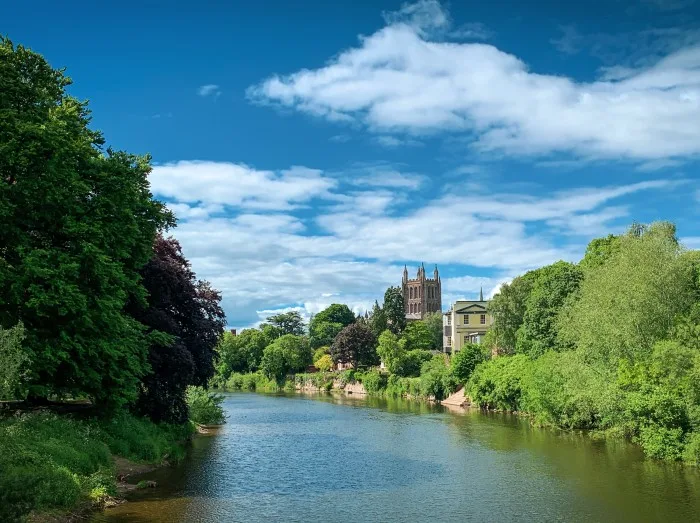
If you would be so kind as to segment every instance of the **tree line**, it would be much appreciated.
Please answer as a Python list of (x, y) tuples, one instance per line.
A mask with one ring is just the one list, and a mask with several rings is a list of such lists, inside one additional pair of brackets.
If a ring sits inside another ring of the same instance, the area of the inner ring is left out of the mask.
[(665, 221), (649, 225), (633, 224), (626, 234), (608, 236), (591, 241), (582, 260), (576, 264), (560, 262), (529, 272), (504, 285), (488, 306), (494, 322), (484, 341), (486, 348), (501, 355), (477, 366), (468, 381), (468, 394), (481, 407), (526, 412), (536, 423), (570, 429), (590, 429), (629, 439), (640, 444), (647, 454), (657, 458), (700, 463), (700, 251), (685, 250), (677, 239), (675, 226)]
[(183, 422), (188, 419), (184, 392), (188, 385), (206, 385), (214, 373), (215, 347), (226, 325), (219, 292), (195, 276), (177, 241), (164, 235), (177, 224), (165, 204), (153, 198), (149, 187), (150, 158), (108, 148), (101, 133), (91, 129), (89, 105), (67, 93), (72, 80), (61, 70), (53, 69), (40, 54), (0, 37), (0, 370), (0, 399), (16, 398), (42, 404), (51, 398), (87, 397), (108, 411), (125, 406), (156, 421)]

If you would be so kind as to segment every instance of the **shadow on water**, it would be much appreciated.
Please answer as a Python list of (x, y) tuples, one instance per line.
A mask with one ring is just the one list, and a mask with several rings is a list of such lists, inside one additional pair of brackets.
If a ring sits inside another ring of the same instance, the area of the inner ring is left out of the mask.
[(134, 493), (128, 502), (95, 517), (99, 522), (184, 521), (525, 521), (695, 521), (700, 510), (700, 476), (694, 469), (644, 460), (637, 448), (621, 442), (600, 442), (582, 434), (554, 432), (531, 427), (525, 419), (503, 414), (485, 414), (474, 410), (450, 412), (438, 405), (388, 398), (321, 394), (307, 395), (262, 395), (244, 393), (228, 395), (224, 404), (230, 420), (218, 435), (197, 437), (186, 459), (178, 466), (152, 472), (143, 478), (158, 481), (159, 488)]

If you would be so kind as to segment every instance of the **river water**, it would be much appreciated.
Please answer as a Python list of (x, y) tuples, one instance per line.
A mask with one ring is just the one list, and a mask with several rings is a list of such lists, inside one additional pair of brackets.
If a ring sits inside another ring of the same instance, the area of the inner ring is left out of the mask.
[(339, 396), (264, 395), (242, 393), (227, 395), (224, 405), (229, 421), (217, 434), (196, 437), (187, 458), (178, 466), (155, 471), (143, 478), (157, 480), (159, 488), (137, 491), (130, 501), (96, 516), (95, 522), (402, 522), (696, 522), (700, 521), (700, 473), (693, 468), (645, 460), (638, 448), (628, 444), (596, 441), (587, 436), (531, 428), (526, 421), (507, 415), (493, 415), (472, 411), (451, 412), (442, 407), (401, 400)]

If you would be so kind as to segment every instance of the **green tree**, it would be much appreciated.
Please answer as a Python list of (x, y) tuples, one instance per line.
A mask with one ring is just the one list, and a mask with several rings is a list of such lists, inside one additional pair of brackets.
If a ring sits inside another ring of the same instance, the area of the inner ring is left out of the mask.
[(376, 351), (378, 355), (385, 366), (390, 373), (396, 373), (399, 365), (406, 351), (405, 350), (402, 344), (399, 343), (399, 339), (392, 331), (386, 330), (379, 335), (378, 344)]
[(408, 323), (403, 333), (402, 337), (405, 341), (405, 348), (408, 350), (434, 350), (435, 342), (435, 336), (428, 323), (422, 320), (420, 321), (412, 321)]
[(260, 330), (263, 334), (268, 344), (270, 344), (283, 335), (282, 330), (278, 327), (274, 325), (267, 323), (261, 323), (259, 327)]
[(364, 366), (373, 365), (378, 364), (378, 358), (376, 350), (376, 339), (369, 327), (361, 323), (354, 323), (344, 328), (338, 335), (331, 346), (331, 356), (334, 362), (339, 363), (351, 363), (356, 369), (358, 365)]
[(23, 324), (19, 324), (9, 329), (2, 329), (0, 326), (0, 399), (15, 399), (23, 377), (23, 370), (27, 362), (27, 357), (22, 347), (22, 342), (25, 336)]
[(593, 239), (588, 245), (583, 259), (581, 260), (580, 265), (584, 270), (598, 268), (613, 256), (619, 249), (619, 236), (610, 234), (606, 237)]
[[(423, 364), (431, 360), (434, 356), (433, 352), (419, 349), (405, 351), (401, 356), (395, 366), (395, 373), (400, 376), (409, 377), (415, 377), (420, 375)], [(399, 345), (404, 345), (402, 339)]]
[(282, 335), (289, 334), (300, 336), (305, 334), (305, 324), (303, 319), (298, 311), (289, 311), (291, 312), (282, 313), (271, 316), (266, 319), (268, 323), (278, 328)]
[(401, 334), (406, 327), (405, 307), (403, 294), (401, 288), (397, 287), (389, 287), (385, 292), (383, 308), (389, 330), (390, 330), (395, 334)]
[(152, 200), (147, 176), (150, 171), (149, 158), (108, 150), (105, 155), (100, 148), (104, 141), (100, 133), (90, 130), (88, 105), (68, 95), (65, 88), (72, 82), (59, 70), (54, 69), (39, 55), (4, 38), (0, 39), (0, 227), (0, 325), (7, 327), (23, 321), (26, 331), (25, 348), (31, 362), (27, 381), (30, 397), (39, 398), (54, 393), (86, 393), (100, 403), (121, 404), (136, 398), (140, 379), (148, 369), (144, 327), (123, 311), (129, 297), (145, 298), (138, 270), (149, 261), (156, 232), (175, 222), (162, 203)]
[(572, 343), (587, 354), (592, 360), (603, 359), (613, 362), (622, 357), (634, 361), (649, 355), (655, 342), (668, 337), (678, 316), (689, 310), (694, 298), (694, 275), (692, 269), (680, 255), (681, 249), (676, 240), (674, 230), (664, 223), (643, 228), (641, 232), (636, 228), (620, 238), (619, 251), (595, 271), (591, 271), (582, 282), (578, 299), (565, 308), (560, 318), (559, 329), (566, 342)]
[(330, 347), (326, 346), (325, 346), (317, 348), (314, 352), (313, 357), (313, 361), (314, 363), (324, 356), (330, 354)]
[(450, 363), (450, 371), (457, 383), (463, 385), (467, 383), (477, 365), (486, 360), (486, 355), (481, 345), (468, 343), (463, 346), (460, 351), (456, 352), (452, 357)]
[(388, 328), (387, 319), (386, 315), (382, 307), (381, 308), (376, 300), (372, 310), (370, 318), (370, 327), (373, 333), (377, 338)]
[(316, 361), (314, 365), (318, 370), (322, 372), (326, 372), (332, 369), (333, 365), (333, 361), (329, 354), (325, 354)]
[(493, 323), (487, 334), (487, 339), (484, 343), (490, 348), (495, 348), (502, 353), (511, 354), (515, 351), (517, 331), (522, 324), (526, 309), (526, 303), (536, 275), (536, 271), (530, 271), (524, 275), (514, 278), (512, 282), (503, 284), (497, 294), (489, 301), (488, 309), (493, 319)]
[(442, 312), (428, 313), (422, 321), (426, 326), (431, 336), (432, 340), (431, 345), (429, 350), (443, 351), (443, 316)]
[(313, 348), (331, 345), (336, 337), (343, 329), (344, 325), (340, 323), (328, 322), (314, 322), (310, 328), (310, 341)]
[(343, 328), (355, 322), (355, 316), (348, 306), (343, 304), (333, 304), (328, 307), (314, 316), (309, 323), (309, 333), (311, 345), (314, 349), (323, 346), (330, 346), (337, 335)]
[(534, 358), (541, 355), (548, 350), (562, 350), (562, 346), (558, 339), (557, 317), (559, 313), (571, 295), (577, 291), (583, 278), (583, 272), (579, 267), (570, 263), (559, 261), (554, 264), (537, 270), (529, 293), (525, 302), (525, 310), (522, 323), (516, 332), (516, 352), (527, 354)]
[(307, 366), (311, 365), (313, 353), (309, 345), (308, 339), (304, 336), (297, 336), (288, 334), (282, 336), (269, 345), (264, 350), (260, 368), (267, 377), (281, 382), (288, 373), (293, 372), (303, 371)]
[(268, 344), (268, 340), (264, 334), (258, 329), (244, 329), (240, 334), (234, 335), (230, 332), (225, 332), (221, 338), (218, 346), (219, 360), (218, 373), (225, 380), (234, 372), (252, 372), (258, 369), (261, 361), (264, 349)]

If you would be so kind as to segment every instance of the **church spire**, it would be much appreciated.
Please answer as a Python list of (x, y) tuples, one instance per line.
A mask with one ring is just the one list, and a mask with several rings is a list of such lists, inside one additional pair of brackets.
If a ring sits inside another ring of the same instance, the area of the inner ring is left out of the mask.
[(484, 301), (483, 296), (483, 287), (480, 287), (479, 301)]
[(403, 280), (405, 283), (408, 279), (408, 273), (406, 264), (405, 263), (403, 274)]
[(435, 266), (434, 271), (434, 280), (436, 280), (436, 282), (439, 278), (438, 268), (436, 264)]

